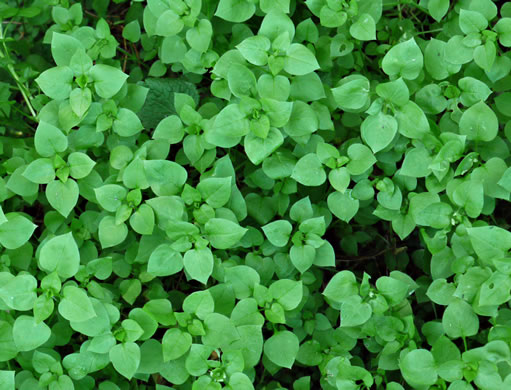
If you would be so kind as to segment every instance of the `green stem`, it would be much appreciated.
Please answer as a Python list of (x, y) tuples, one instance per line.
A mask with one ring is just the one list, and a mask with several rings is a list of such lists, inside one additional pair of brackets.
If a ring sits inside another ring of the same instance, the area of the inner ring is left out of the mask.
[(464, 346), (465, 352), (469, 350), (468, 349), (466, 338), (465, 336), (462, 336), (462, 338)]
[[(9, 72), (15, 81), (25, 101), (34, 120), (37, 121), (37, 115), (31, 104), (29, 97), (30, 93), (29, 92), (22, 83), (17, 74), (12, 64), (10, 63), (6, 66)], [(10, 58), (7, 46), (6, 46), (1, 25), (0, 26), (0, 39), (2, 42), (5, 52), (5, 53), (0, 49), (0, 58), (4, 59), (5, 58), (10, 59)]]
[(38, 123), (38, 121), (30, 115), (29, 115), (18, 108), (14, 105), (10, 106), (19, 113), (28, 119), (37, 123)]
[(419, 25), (422, 25), (422, 23), (418, 17), (412, 12), (410, 12), (410, 14), (412, 17), (412, 18), (416, 20)]
[(416, 36), (419, 35), (430, 33), (439, 32), (443, 31), (443, 28), (437, 28), (439, 29), (435, 29), (418, 32), (419, 33), (415, 34)]
[(259, 384), (262, 384), (264, 380), (266, 372), (266, 371), (264, 368), (260, 379)]
[(438, 316), (435, 304), (436, 303), (432, 302), (431, 301), (435, 317), (435, 319), (438, 319)]

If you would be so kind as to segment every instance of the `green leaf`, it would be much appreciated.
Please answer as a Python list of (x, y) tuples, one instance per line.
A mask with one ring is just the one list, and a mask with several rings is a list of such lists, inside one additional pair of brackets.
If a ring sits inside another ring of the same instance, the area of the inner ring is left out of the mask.
[(312, 265), (314, 261), (316, 253), (314, 247), (310, 245), (300, 245), (302, 246), (292, 245), (290, 252), (290, 257), (291, 261), (296, 268), (301, 273), (303, 273), (309, 269)]
[(409, 286), (407, 283), (400, 280), (392, 277), (382, 276), (376, 282), (376, 286), (379, 292), (385, 297), (387, 301), (391, 306), (399, 304), (408, 296), (409, 290)]
[(67, 98), (70, 96), (72, 89), (72, 84), (74, 75), (72, 69), (67, 66), (58, 66), (44, 71), (35, 80), (45, 95), (56, 100), (62, 100)]
[(464, 34), (477, 33), (483, 30), (485, 30), (488, 25), (488, 21), (481, 13), (465, 9), (461, 9), (459, 15), (459, 25)]
[(341, 307), (341, 327), (350, 327), (359, 326), (365, 323), (370, 319), (372, 314), (372, 310), (371, 306), (367, 303), (363, 303), (361, 297), (357, 295), (353, 295), (343, 300)]
[(205, 335), (202, 336), (202, 341), (205, 346), (210, 346), (216, 348), (220, 348), (225, 349), (233, 342), (240, 339), (239, 333), (230, 318), (218, 313), (211, 313), (206, 316), (204, 321)]
[(316, 114), (311, 106), (301, 101), (295, 101), (293, 104), (293, 109), (288, 123), (284, 127), (285, 132), (292, 137), (308, 136), (318, 130), (319, 122)]
[(86, 292), (82, 289), (74, 286), (66, 286), (63, 290), (63, 297), (58, 306), (58, 310), (60, 315), (69, 321), (78, 322), (86, 321), (97, 316), (96, 315), (92, 303)]
[(212, 296), (208, 289), (204, 291), (197, 291), (189, 295), (184, 299), (183, 304), (183, 312), (188, 313), (196, 314), (199, 319), (204, 320), (207, 315), (214, 312), (214, 301)]
[(272, 296), (284, 309), (288, 311), (293, 310), (299, 305), (302, 299), (303, 295), (303, 290), (302, 281), (296, 281), (288, 279), (281, 279), (276, 281), (275, 281), (269, 286), (269, 290)]
[[(456, 65), (460, 65), (465, 64), (473, 60), (473, 56), (474, 48), (468, 46), (464, 44), (464, 37), (461, 35), (455, 35), (450, 38), (444, 48), (444, 53), (446, 65), (452, 64)], [(436, 49), (439, 50), (444, 45), (436, 43), (437, 47)], [(450, 73), (448, 72), (443, 78), (447, 77)]]
[(263, 66), (267, 64), (268, 58), (268, 52), (270, 48), (271, 44), (270, 40), (267, 37), (259, 35), (249, 37), (244, 40), (236, 46), (236, 47), (247, 61), (257, 66)]
[(121, 88), (125, 82), (128, 76), (120, 70), (111, 66), (103, 64), (95, 64), (90, 71), (90, 75), (94, 83), (95, 92), (102, 98), (108, 99), (114, 96)]
[[(293, 78), (291, 86), (291, 97), (298, 100), (308, 101), (316, 101), (322, 99), (326, 97), (324, 84), (318, 74), (314, 72), (309, 73), (309, 74), (301, 76), (297, 76)], [(286, 103), (290, 106), (292, 104)], [(276, 127), (280, 125), (275, 124)]]
[(454, 284), (447, 282), (444, 278), (440, 278), (434, 280), (430, 285), (427, 290), (426, 294), (431, 301), (437, 304), (446, 306), (452, 301), (456, 288)]
[(328, 283), (322, 294), (331, 301), (339, 303), (343, 302), (347, 298), (352, 296), (358, 294), (358, 287), (355, 276), (351, 271), (344, 270), (336, 273)]
[(359, 209), (359, 200), (352, 197), (351, 190), (342, 193), (337, 191), (330, 194), (327, 199), (328, 208), (336, 217), (345, 222), (349, 222), (357, 213)]
[[(170, 64), (182, 61), (187, 53), (187, 46), (183, 38), (179, 35), (175, 35), (171, 36), (168, 36), (163, 39), (160, 50), (160, 56), (161, 60), (160, 65), (166, 64)], [(164, 70), (156, 75), (151, 74), (150, 76), (163, 76), (165, 72), (165, 68)], [(180, 80), (173, 80), (176, 81), (182, 81)]]
[(289, 97), (290, 91), (290, 82), (288, 78), (284, 76), (280, 75), (273, 76), (269, 74), (264, 74), (258, 78), (258, 82), (257, 87), (259, 95), (263, 98), (267, 98), (281, 101), (285, 101)]
[(254, 388), (252, 382), (248, 376), (243, 373), (239, 372), (237, 372), (230, 376), (229, 380), (229, 384), (232, 389), (247, 390), (253, 390)]
[[(426, 70), (431, 75), (433, 79), (437, 80), (441, 80), (449, 76), (450, 72), (449, 71), (453, 65), (448, 63), (446, 60), (446, 54), (445, 50), (447, 43), (443, 41), (432, 38), (427, 45), (425, 49), (424, 58)], [(459, 67), (460, 65), (454, 65)]]
[(302, 157), (296, 164), (293, 170), (291, 177), (301, 184), (307, 186), (319, 186), (325, 182), (327, 177), (325, 172), (319, 159), (315, 153), (309, 153)]
[(197, 186), (203, 200), (208, 204), (214, 208), (219, 208), (225, 205), (229, 200), (231, 196), (231, 187), (232, 177), (218, 178), (210, 177), (212, 178), (207, 178), (201, 181)]
[[(269, 11), (261, 23), (258, 35), (263, 35), (270, 39), (275, 48), (279, 46), (277, 43), (278, 39), (286, 38), (283, 40), (289, 43), (293, 40), (295, 32), (295, 27), (293, 22), (287, 14), (278, 10)], [(285, 49), (285, 47), (280, 46), (279, 49)]]
[(438, 22), (440, 22), (447, 13), (447, 12), (449, 8), (450, 4), (449, 0), (429, 0), (428, 5), (428, 10), (431, 16)]
[(471, 106), (481, 101), (485, 101), (489, 97), (492, 92), (488, 86), (483, 82), (472, 77), (464, 77), (458, 81), (458, 85), (462, 91), (460, 98), (462, 103), (466, 106)]
[(181, 254), (177, 252), (168, 244), (161, 244), (152, 252), (149, 258), (148, 267), (148, 272), (156, 276), (167, 276), (175, 274), (179, 272), (183, 269), (183, 258)]
[(446, 228), (451, 225), (451, 219), (453, 212), (451, 205), (446, 203), (440, 202), (435, 202), (422, 209), (415, 218), (416, 225), (429, 226), (437, 229), (441, 229)]
[(46, 158), (39, 158), (30, 163), (24, 171), (22, 175), (31, 182), (39, 184), (47, 184), (55, 179), (55, 171), (53, 165), (53, 160)]
[(69, 97), (69, 101), (72, 109), (75, 114), (79, 117), (84, 116), (90, 107), (92, 102), (92, 94), (90, 88), (76, 88), (71, 91)]
[(149, 90), (143, 106), (138, 114), (145, 129), (151, 129), (156, 128), (159, 123), (166, 117), (177, 114), (174, 105), (174, 93), (183, 93), (192, 97), (197, 104), (199, 96), (195, 85), (187, 81), (179, 79), (161, 78), (156, 79), (148, 78), (141, 84)]
[(252, 71), (247, 67), (243, 65), (239, 64), (232, 64), (229, 70), (227, 78), (229, 88), (234, 96), (239, 97), (252, 95), (255, 90), (256, 86), (256, 79)]
[(481, 285), (478, 305), (485, 306), (502, 305), (511, 299), (510, 291), (511, 287), (511, 279), (509, 276), (499, 272), (494, 272), (492, 276)]
[(511, 47), (511, 18), (507, 17), (504, 17), (497, 21), (497, 22), (493, 28), (498, 34), (498, 38), (501, 45), (505, 47)]
[(85, 49), (79, 49), (71, 56), (69, 66), (73, 70), (75, 77), (83, 75), (89, 72), (93, 65), (92, 59), (86, 54)]
[(139, 279), (125, 279), (120, 283), (119, 288), (122, 297), (128, 304), (132, 305), (140, 294), (142, 289), (141, 283)]
[(0, 206), (0, 225), (5, 223), (8, 222), (8, 221), (3, 211), (2, 206)]
[(236, 246), (247, 231), (247, 229), (240, 226), (238, 224), (226, 219), (220, 218), (212, 218), (205, 223), (205, 231), (212, 246), (217, 249), (228, 249)]
[(314, 260), (314, 265), (321, 267), (331, 267), (335, 266), (335, 253), (333, 247), (326, 239), (322, 245), (316, 249), (316, 256)]
[(390, 82), (378, 84), (376, 88), (376, 93), (387, 101), (391, 103), (395, 104), (399, 106), (404, 106), (409, 100), (409, 96), (410, 96), (408, 87), (402, 78), (398, 79)]
[(431, 169), (429, 167), (433, 160), (429, 153), (427, 149), (423, 147), (418, 147), (409, 150), (406, 154), (400, 171), (400, 175), (408, 176), (418, 178), (427, 176), (431, 173)]
[(194, 135), (189, 135), (184, 139), (183, 144), (183, 150), (186, 156), (189, 160), (191, 164), (196, 164), (204, 154), (204, 141), (203, 143), (204, 138), (200, 136)]
[(466, 302), (460, 299), (454, 299), (446, 308), (442, 317), (442, 323), (445, 334), (451, 338), (456, 339), (456, 338), (473, 336), (477, 334), (479, 329), (479, 318), (474, 312), (471, 306)]
[(328, 6), (322, 6), (320, 12), (320, 21), (322, 26), (331, 28), (335, 28), (344, 25), (347, 19), (347, 13), (343, 11), (338, 10), (334, 10)]
[(56, 271), (60, 277), (65, 279), (73, 277), (78, 271), (80, 263), (80, 254), (76, 243), (71, 232), (65, 234), (53, 237), (46, 242), (42, 247), (39, 254), (39, 263), (42, 268), (49, 273)]
[(468, 140), (483, 141), (488, 142), (493, 140), (497, 136), (498, 130), (498, 118), (491, 108), (483, 102), (481, 101), (473, 105), (466, 110), (461, 117), (459, 124), (460, 130), (460, 134), (466, 135)]
[(18, 351), (22, 352), (25, 351), (31, 351), (43, 345), (51, 337), (51, 329), (43, 322), (37, 323), (33, 317), (25, 315), (21, 315), (16, 318), (12, 330), (12, 337)]
[(497, 51), (495, 44), (491, 41), (487, 41), (484, 45), (481, 45), (475, 48), (473, 55), (474, 61), (478, 66), (487, 72), (490, 72), (494, 63), (495, 63)]
[(417, 104), (412, 101), (411, 100), (397, 111), (396, 117), (398, 124), (399, 133), (411, 139), (420, 139), (426, 135), (430, 130), (430, 126), (427, 118), (424, 112)]
[[(148, 325), (143, 321), (147, 320), (151, 322), (153, 329), (157, 328), (157, 323), (148, 315), (140, 309), (136, 309), (129, 313), (131, 317), (135, 319), (128, 319), (123, 320), (121, 324), (122, 328), (125, 332), (125, 342), (133, 342), (141, 338), (144, 334), (144, 329), (140, 326), (143, 325)], [(137, 319), (140, 321), (141, 325), (134, 320)]]
[(143, 204), (130, 216), (130, 225), (136, 233), (143, 235), (151, 235), (153, 232), (155, 224), (155, 217), (153, 209), (147, 204)]
[(319, 65), (313, 53), (306, 47), (301, 44), (294, 43), (289, 46), (287, 50), (284, 62), (284, 70), (292, 75), (304, 75), (314, 71), (314, 70), (319, 69)]
[(0, 373), (0, 388), (2, 388), (8, 390), (15, 389), (15, 371), (9, 371), (1, 370)]
[(141, 358), (141, 354), (139, 346), (133, 342), (127, 342), (122, 344), (118, 344), (112, 347), (109, 352), (109, 357), (112, 364), (116, 371), (129, 380), (135, 375), (140, 364)]
[(162, 340), (163, 358), (164, 361), (176, 360), (188, 352), (192, 344), (192, 336), (188, 333), (184, 332), (177, 328), (173, 328), (167, 330), (164, 335)]
[(413, 37), (409, 40), (398, 44), (392, 47), (385, 55), (382, 62), (382, 68), (385, 73), (390, 76), (400, 76), (408, 80), (415, 80), (419, 75), (423, 66), (423, 55), (419, 47)]
[(253, 1), (247, 0), (220, 0), (215, 15), (221, 18), (230, 22), (237, 23), (243, 22), (247, 20), (255, 13), (256, 7)]
[(171, 115), (161, 120), (153, 133), (153, 139), (158, 139), (167, 140), (171, 144), (175, 144), (181, 142), (183, 138), (184, 134), (183, 124), (180, 119), (177, 115)]
[(358, 40), (367, 41), (376, 39), (376, 25), (374, 20), (371, 15), (364, 13), (359, 14), (358, 18), (350, 27), (349, 31), (352, 37)]
[(348, 147), (347, 154), (350, 159), (349, 163), (345, 166), (351, 175), (359, 175), (365, 172), (374, 165), (377, 161), (370, 149), (366, 146), (362, 144), (355, 143)]
[(169, 36), (173, 36), (179, 33), (183, 29), (184, 25), (183, 21), (177, 13), (170, 9), (166, 9), (161, 15), (159, 15), (156, 23), (155, 34), (166, 37)]
[(68, 217), (71, 212), (77, 204), (79, 196), (79, 186), (73, 179), (69, 179), (64, 183), (59, 180), (55, 180), (49, 183), (46, 187), (45, 193), (49, 203), (56, 210), (64, 217)]
[(140, 25), (138, 21), (139, 20), (133, 20), (125, 25), (122, 31), (122, 34), (123, 38), (135, 43), (136, 42), (140, 39), (141, 32)]
[(407, 353), (399, 362), (399, 367), (404, 378), (408, 384), (415, 388), (431, 386), (437, 381), (438, 377), (437, 370), (434, 358), (430, 351), (423, 349), (416, 349)]
[(260, 7), (262, 11), (266, 13), (270, 13), (272, 11), (280, 11), (285, 13), (289, 13), (290, 4), (290, 0), (261, 0), (259, 4)]
[(148, 183), (155, 194), (161, 196), (170, 195), (174, 195), (180, 192), (188, 177), (188, 174), (185, 168), (173, 161), (163, 160), (145, 160), (143, 163), (145, 173)]
[(5, 214), (7, 221), (0, 224), (0, 244), (8, 249), (16, 249), (20, 247), (28, 241), (37, 227), (36, 225), (26, 218), (16, 213), (9, 213)]
[(120, 206), (125, 199), (127, 194), (127, 190), (123, 187), (119, 185), (113, 184), (107, 184), (93, 190), (94, 191), (98, 202), (102, 208), (106, 210), (111, 212), (115, 212)]
[(262, 230), (270, 242), (275, 246), (280, 247), (284, 247), (288, 243), (290, 235), (292, 231), (292, 226), (290, 222), (286, 220), (278, 220), (262, 226)]
[(398, 123), (394, 117), (382, 113), (376, 115), (367, 117), (363, 122), (361, 128), (361, 134), (364, 141), (372, 150), (375, 154), (388, 146), (393, 140), (397, 132), (398, 127)]
[(116, 224), (115, 217), (110, 216), (106, 216), (101, 219), (98, 229), (99, 240), (103, 249), (115, 246), (122, 243), (126, 238), (128, 234), (128, 229), (125, 223)]
[(64, 152), (68, 146), (68, 141), (66, 136), (56, 127), (44, 121), (40, 121), (35, 133), (34, 142), (35, 148), (38, 154), (44, 157), (51, 157), (58, 153)]
[(237, 104), (230, 104), (222, 109), (219, 114), (215, 117), (213, 125), (209, 132), (206, 133), (206, 140), (211, 144), (222, 147), (232, 147), (238, 144), (242, 136), (248, 134), (249, 130), (249, 122), (245, 114)]
[(130, 137), (135, 135), (139, 133), (143, 128), (142, 124), (140, 120), (136, 114), (132, 111), (124, 108), (120, 108), (116, 118), (113, 123), (112, 127), (115, 133), (119, 134), (122, 137)]
[(213, 271), (213, 267), (214, 263), (213, 254), (209, 248), (202, 249), (192, 249), (187, 251), (184, 256), (183, 260), (184, 268), (190, 277), (190, 278), (198, 281), (204, 284), (206, 284)]
[(52, 36), (51, 45), (51, 51), (53, 58), (55, 62), (58, 66), (70, 66), (71, 59), (76, 52), (84, 48), (82, 44), (79, 40), (72, 36), (67, 34), (62, 34), (57, 32), (53, 32)]
[(486, 260), (497, 259), (506, 257), (507, 253), (511, 248), (511, 232), (495, 226), (483, 226), (479, 227), (473, 227), (466, 230), (470, 239), (470, 242), (476, 253), (481, 259)]
[(244, 146), (245, 152), (250, 161), (255, 165), (258, 165), (268, 157), (283, 144), (284, 138), (281, 131), (273, 127), (271, 127), (265, 139), (254, 135), (252, 132), (247, 135), (244, 140)]
[[(13, 171), (7, 181), (7, 185), (4, 184), (5, 191), (8, 190), (17, 195), (24, 197), (32, 197), (37, 194), (39, 186), (36, 184), (31, 182), (22, 175), (25, 169), (25, 166), (21, 166)], [(4, 197), (7, 197), (8, 193), (6, 191)]]
[(210, 43), (213, 31), (212, 26), (210, 21), (206, 19), (200, 19), (196, 26), (190, 29), (186, 33), (186, 39), (192, 49), (198, 51), (196, 52), (205, 53), (208, 49)]
[(328, 175), (329, 183), (335, 190), (339, 192), (344, 193), (348, 187), (351, 181), (351, 177), (349, 172), (346, 167), (340, 167), (342, 168), (337, 168), (330, 171)]
[(235, 297), (239, 299), (244, 299), (249, 297), (253, 295), (254, 290), (255, 286), (260, 283), (261, 279), (257, 271), (250, 267), (245, 265), (240, 265), (231, 267), (225, 270), (225, 283), (232, 286), (234, 293)]
[(497, 184), (507, 190), (511, 192), (511, 169), (509, 168), (507, 168), (505, 172), (502, 175)]
[(88, 176), (96, 164), (87, 154), (80, 152), (72, 152), (68, 157), (68, 161), (70, 168), (70, 174), (73, 178), (78, 179), (82, 179)]
[(456, 204), (463, 207), (468, 216), (475, 218), (479, 216), (482, 210), (484, 203), (484, 191), (483, 184), (478, 180), (467, 180), (456, 187), (456, 188), (453, 194), (453, 199)]
[(299, 340), (295, 334), (286, 330), (278, 332), (265, 341), (264, 346), (264, 354), (271, 362), (280, 367), (288, 368), (290, 369), (294, 363), (299, 350)]
[(368, 79), (366, 77), (358, 75), (353, 75), (347, 77), (341, 81), (341, 85), (331, 90), (338, 107), (344, 110), (358, 110), (366, 106), (369, 99), (370, 84)]
[(34, 306), (37, 297), (36, 293), (37, 281), (32, 275), (23, 275), (19, 274), (11, 279), (0, 287), (0, 299), (9, 307), (14, 310), (23, 311), (31, 310)]

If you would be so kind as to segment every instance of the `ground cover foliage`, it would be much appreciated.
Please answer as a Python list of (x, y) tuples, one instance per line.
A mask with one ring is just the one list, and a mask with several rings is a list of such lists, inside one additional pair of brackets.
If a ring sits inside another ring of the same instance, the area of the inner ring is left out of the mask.
[(208, 389), (445, 389), (454, 390), (511, 388), (511, 264), (510, 201), (511, 83), (511, 2), (484, 0), (91, 0), (4, 0), (0, 5), (0, 201), (0, 388), (29, 390)]

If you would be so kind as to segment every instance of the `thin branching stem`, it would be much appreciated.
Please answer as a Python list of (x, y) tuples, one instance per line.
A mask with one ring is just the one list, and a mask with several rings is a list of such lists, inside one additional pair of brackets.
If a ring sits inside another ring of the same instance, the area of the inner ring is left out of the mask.
[[(15, 81), (28, 107), (32, 117), (37, 122), (37, 114), (34, 109), (31, 103), (31, 98), (30, 93), (23, 83), (22, 83), (13, 66), (12, 63), (8, 63), (7, 68), (9, 72)], [(4, 40), (3, 30), (0, 24), (0, 39), (3, 45), (4, 51), (0, 50), (0, 58), (5, 59), (3, 58), (10, 60), (9, 51), (6, 44)]]

